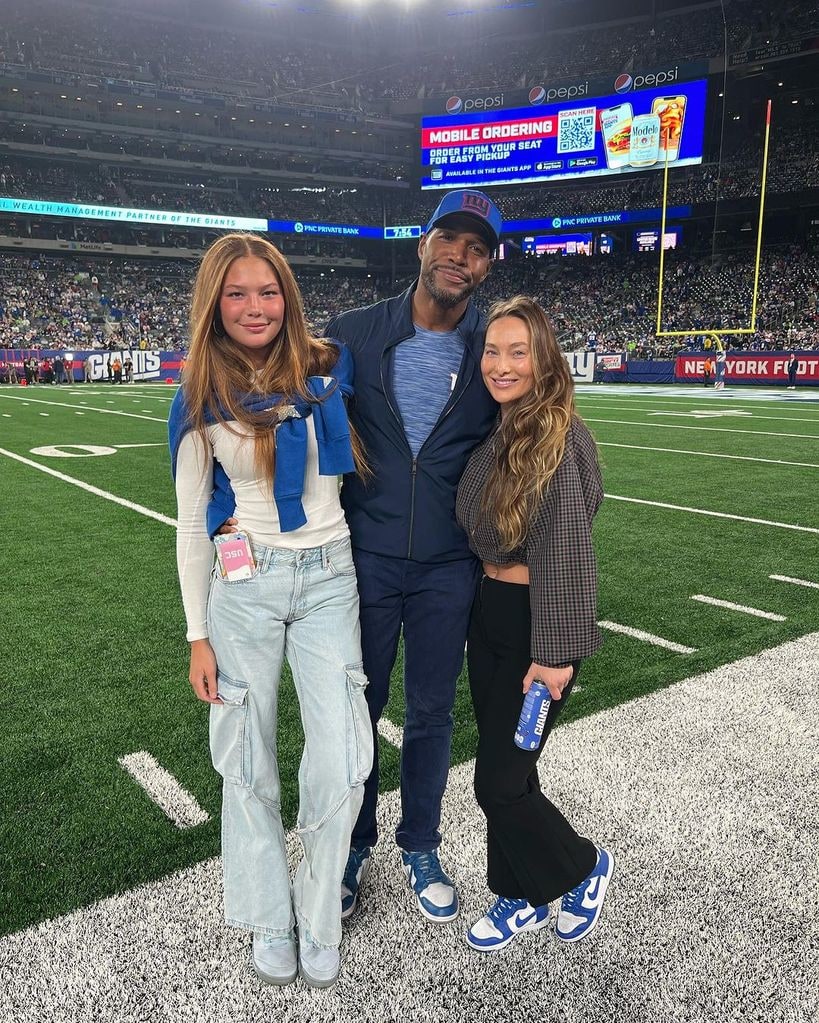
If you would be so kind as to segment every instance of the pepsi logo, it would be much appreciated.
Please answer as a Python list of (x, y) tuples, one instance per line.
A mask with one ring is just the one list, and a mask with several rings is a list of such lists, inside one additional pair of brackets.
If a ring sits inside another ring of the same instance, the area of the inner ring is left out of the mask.
[(463, 102), (461, 98), (457, 96), (452, 96), (447, 100), (445, 108), (447, 113), (452, 114), (460, 112), (463, 106)]
[(624, 73), (617, 77), (614, 83), (614, 88), (617, 93), (623, 93), (627, 92), (632, 88), (633, 82), (631, 75)]
[(544, 102), (546, 95), (546, 91), (544, 87), (540, 86), (537, 86), (530, 89), (528, 98), (531, 105), (538, 105)]

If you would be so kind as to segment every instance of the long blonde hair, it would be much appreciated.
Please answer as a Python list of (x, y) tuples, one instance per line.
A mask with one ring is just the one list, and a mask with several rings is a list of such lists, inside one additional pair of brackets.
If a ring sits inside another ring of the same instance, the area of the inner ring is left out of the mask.
[[(251, 412), (241, 400), (249, 393), (282, 395), (283, 403), (298, 398), (316, 401), (307, 391), (306, 378), (312, 375), (328, 375), (338, 358), (338, 349), (326, 340), (312, 337), (307, 328), (300, 289), (283, 253), (264, 237), (248, 233), (229, 233), (216, 240), (205, 253), (196, 276), (192, 297), (190, 323), (190, 343), (182, 386), (192, 426), (204, 440), (209, 418), (242, 436), (242, 427), (250, 429), (254, 442), (254, 460), (258, 476), (272, 484), (275, 468), (275, 428), (280, 421), (277, 405), (265, 411)], [(284, 302), (284, 315), (281, 328), (272, 345), (266, 363), (258, 372), (245, 352), (226, 334), (219, 312), (219, 301), (228, 269), (236, 259), (248, 256), (261, 258), (271, 266), (278, 280)], [(366, 473), (366, 464), (359, 440), (351, 428), (354, 455), (358, 471)]]
[(511, 551), (522, 543), (538, 504), (563, 458), (567, 435), (575, 412), (574, 383), (566, 360), (557, 343), (552, 326), (542, 307), (534, 299), (521, 295), (493, 304), (488, 313), (487, 330), (496, 321), (505, 317), (514, 317), (525, 323), (529, 334), (533, 384), (531, 390), (511, 404), (499, 427), (495, 442), (496, 458), (484, 489), (481, 512), (497, 527), (503, 550)]

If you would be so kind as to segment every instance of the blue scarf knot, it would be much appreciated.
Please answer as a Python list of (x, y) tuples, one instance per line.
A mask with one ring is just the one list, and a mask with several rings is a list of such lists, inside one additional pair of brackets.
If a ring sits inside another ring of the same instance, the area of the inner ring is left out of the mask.
[[(306, 524), (307, 520), (302, 503), (307, 455), (307, 418), (312, 416), (316, 435), (320, 476), (335, 476), (355, 471), (355, 466), (344, 399), (352, 394), (352, 357), (345, 346), (339, 345), (339, 359), (329, 374), (333, 377), (328, 385), (321, 376), (307, 377), (306, 388), (313, 400), (287, 397), (279, 394), (267, 395), (247, 394), (241, 402), (249, 412), (258, 413), (279, 405), (280, 422), (276, 436), (276, 462), (273, 493), (282, 533), (292, 531)], [(235, 495), (227, 474), (219, 461), (214, 458), (214, 491), (207, 509), (206, 520), (208, 535), (213, 538), (221, 525), (235, 512)], [(171, 406), (168, 426), (172, 473), (175, 480), (178, 451), (182, 440), (192, 427), (184, 393), (180, 387)], [(209, 424), (217, 421), (213, 415), (206, 413), (205, 420)], [(226, 410), (220, 410), (226, 419), (232, 418)]]

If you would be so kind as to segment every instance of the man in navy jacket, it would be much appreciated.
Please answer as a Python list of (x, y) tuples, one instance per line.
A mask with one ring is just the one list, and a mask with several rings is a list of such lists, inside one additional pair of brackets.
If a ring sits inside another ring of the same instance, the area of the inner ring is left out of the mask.
[[(485, 321), (470, 297), (490, 272), (502, 224), (500, 213), (486, 194), (460, 189), (443, 197), (419, 242), (420, 278), (402, 295), (336, 316), (327, 326), (326, 336), (345, 342), (355, 362), (355, 393), (349, 415), (363, 442), (374, 478), (344, 477), (342, 500), (351, 532), (360, 595), (364, 669), (370, 681), (366, 692), (374, 733), (388, 698), (389, 682), (402, 630), (404, 641), (404, 682), (406, 709), (401, 762), (402, 815), (396, 835), (407, 877), (422, 915), (434, 922), (446, 922), (458, 916), (458, 893), (439, 863), (441, 802), (448, 774), (456, 680), (461, 670), (469, 614), (480, 568), (454, 518), (456, 488), (469, 454), (491, 429), (498, 409), (484, 387), (480, 371)], [(379, 775), (377, 753), (356, 827), (342, 889), (342, 917), (352, 915), (377, 837), (376, 808)]]

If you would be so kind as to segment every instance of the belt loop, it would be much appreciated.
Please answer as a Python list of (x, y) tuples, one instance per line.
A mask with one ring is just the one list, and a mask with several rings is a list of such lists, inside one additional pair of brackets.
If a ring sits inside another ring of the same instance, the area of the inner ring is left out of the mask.
[(321, 562), (322, 568), (325, 572), (328, 568), (328, 564), (329, 562), (326, 545), (321, 546)]

